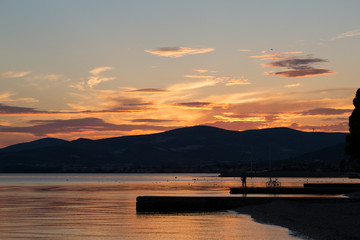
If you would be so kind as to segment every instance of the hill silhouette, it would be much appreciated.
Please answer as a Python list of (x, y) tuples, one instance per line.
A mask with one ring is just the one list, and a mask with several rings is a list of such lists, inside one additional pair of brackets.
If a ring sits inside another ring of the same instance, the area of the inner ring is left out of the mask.
[(270, 160), (274, 162), (289, 159), (295, 159), (300, 156), (345, 142), (345, 133), (338, 133), (304, 132), (288, 128), (278, 128), (241, 131), (231, 131), (208, 126), (195, 126), (176, 129), (156, 134), (116, 137), (96, 140), (86, 139), (79, 139), (72, 141), (67, 141), (59, 139), (41, 139), (36, 141), (14, 145), (0, 150), (1, 172), (162, 172), (173, 171), (190, 172), (194, 171), (209, 172), (217, 172), (221, 169), (246, 166), (252, 163), (257, 166), (266, 165)]
[(34, 149), (60, 145), (65, 143), (69, 141), (55, 138), (42, 138), (44, 139), (39, 139), (31, 142), (15, 144), (4, 148), (0, 149), (1, 152), (17, 152), (26, 150), (30, 150)]

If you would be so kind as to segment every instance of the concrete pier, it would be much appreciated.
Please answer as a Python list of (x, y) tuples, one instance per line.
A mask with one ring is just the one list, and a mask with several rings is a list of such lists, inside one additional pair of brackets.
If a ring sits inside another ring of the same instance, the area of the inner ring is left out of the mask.
[(329, 202), (333, 203), (338, 202), (354, 201), (356, 200), (345, 198), (325, 198), (311, 197), (307, 198), (299, 197), (287, 197), (289, 198), (281, 197), (186, 197), (164, 196), (137, 196), (136, 209), (137, 213), (168, 213), (191, 212), (206, 212), (226, 210), (235, 209), (243, 206), (250, 205), (262, 204), (277, 200), (285, 199), (289, 201), (316, 202), (324, 203)]
[(263, 198), (254, 198), (230, 197), (185, 197), (163, 196), (138, 196), (137, 199), (136, 206), (137, 212), (197, 212), (218, 211), (223, 210), (234, 209), (244, 205), (251, 204), (259, 204), (269, 202), (269, 199)]
[(230, 188), (230, 194), (303, 194), (321, 194), (334, 195), (345, 194), (347, 193), (360, 191), (360, 188), (356, 188), (330, 187), (318, 187), (314, 188), (310, 187), (287, 187), (271, 188), (255, 187), (253, 188)]

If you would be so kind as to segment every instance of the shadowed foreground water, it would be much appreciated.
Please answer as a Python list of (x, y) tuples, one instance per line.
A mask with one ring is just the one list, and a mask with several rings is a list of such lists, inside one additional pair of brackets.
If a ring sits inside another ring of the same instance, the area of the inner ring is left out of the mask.
[[(229, 187), (239, 186), (239, 179), (220, 179), (212, 175), (89, 175), (26, 175), (0, 175), (0, 239), (113, 239), (260, 239), (300, 239), (291, 235), (287, 229), (275, 226), (267, 225), (254, 222), (249, 216), (237, 214), (231, 211), (214, 213), (172, 214), (136, 214), (136, 197), (140, 195), (172, 195), (211, 196), (228, 196)], [(263, 184), (263, 179), (249, 179), (249, 185), (258, 185)], [(300, 183), (289, 181), (287, 185), (296, 185)]]

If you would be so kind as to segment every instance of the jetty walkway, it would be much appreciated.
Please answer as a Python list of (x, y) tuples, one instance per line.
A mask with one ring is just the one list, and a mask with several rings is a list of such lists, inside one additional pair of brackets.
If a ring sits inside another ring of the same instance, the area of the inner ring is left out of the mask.
[[(360, 184), (308, 184), (303, 187), (290, 187), (268, 188), (230, 188), (230, 194), (243, 194), (240, 198), (239, 196), (219, 197), (199, 197), (177, 196), (138, 196), (136, 200), (136, 209), (138, 213), (157, 212), (200, 212), (217, 211), (235, 209), (243, 206), (260, 204), (264, 204), (276, 200), (286, 199), (287, 201), (308, 202), (325, 203), (356, 202), (360, 201), (359, 199), (348, 198), (344, 197), (303, 197), (281, 197), (271, 195), (273, 194), (295, 194), (304, 195), (308, 194), (313, 195), (319, 195), (323, 194), (330, 195), (339, 195), (354, 192), (360, 192)], [(268, 194), (272, 196), (260, 197), (249, 197), (245, 194)]]

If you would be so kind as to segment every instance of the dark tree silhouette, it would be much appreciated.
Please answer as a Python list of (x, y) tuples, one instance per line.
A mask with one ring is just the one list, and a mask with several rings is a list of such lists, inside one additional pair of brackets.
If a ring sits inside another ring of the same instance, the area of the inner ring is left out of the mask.
[(350, 155), (353, 160), (358, 160), (356, 161), (360, 162), (360, 88), (356, 91), (356, 95), (354, 99), (353, 100), (353, 104), (355, 108), (349, 118), (349, 133), (346, 137), (346, 141), (345, 152), (349, 155)]

